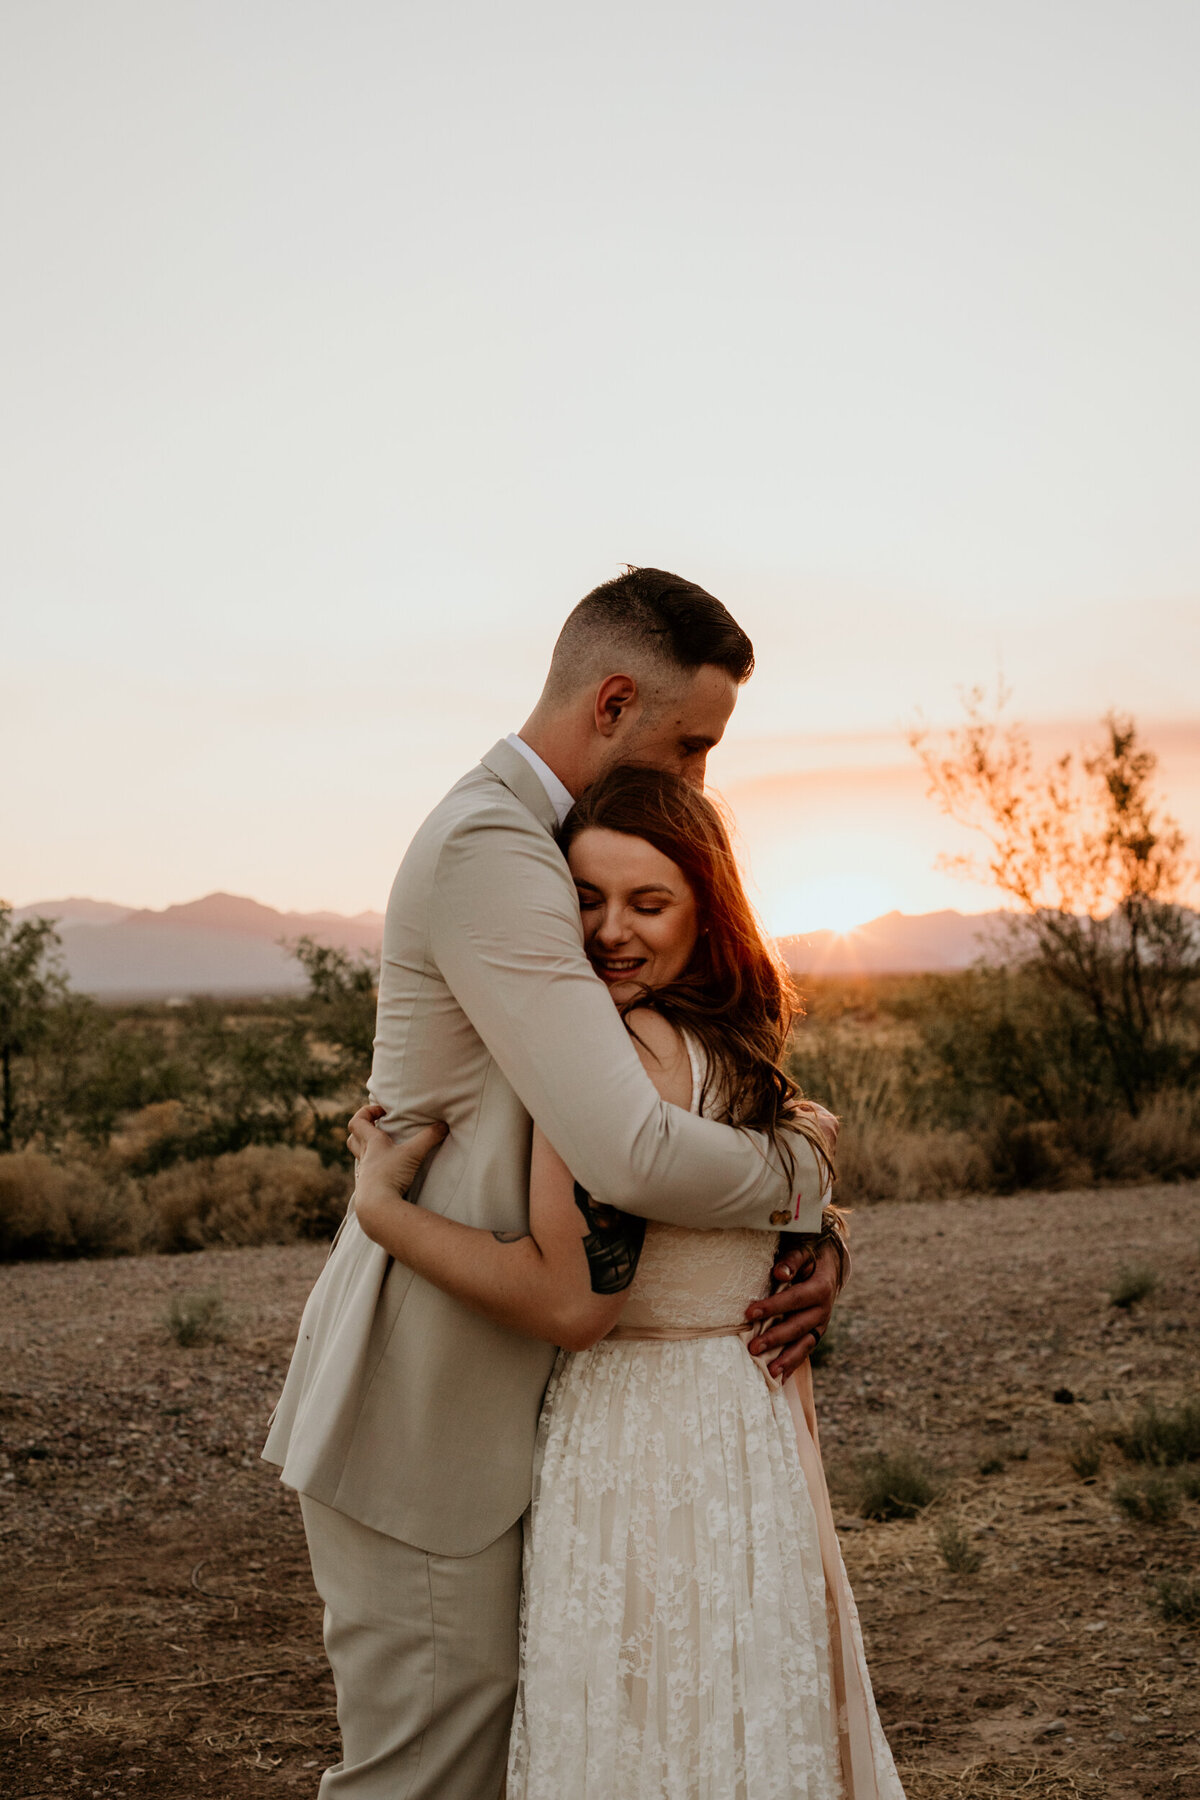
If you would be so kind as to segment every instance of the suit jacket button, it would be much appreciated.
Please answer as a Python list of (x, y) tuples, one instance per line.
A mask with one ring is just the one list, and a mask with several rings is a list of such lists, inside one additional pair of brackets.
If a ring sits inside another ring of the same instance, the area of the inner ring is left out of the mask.
[(791, 1222), (792, 1218), (792, 1213), (788, 1210), (776, 1210), (770, 1216), (770, 1223), (774, 1225), (781, 1225)]

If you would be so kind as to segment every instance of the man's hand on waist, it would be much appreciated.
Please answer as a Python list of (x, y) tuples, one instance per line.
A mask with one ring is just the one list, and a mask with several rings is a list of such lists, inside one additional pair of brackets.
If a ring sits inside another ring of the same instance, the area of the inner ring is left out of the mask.
[(835, 1250), (827, 1243), (799, 1244), (786, 1251), (775, 1264), (773, 1274), (779, 1286), (776, 1292), (751, 1304), (744, 1314), (749, 1324), (764, 1322), (759, 1336), (748, 1343), (751, 1355), (778, 1352), (768, 1367), (771, 1375), (785, 1381), (814, 1351), (829, 1324), (840, 1285), (841, 1262)]

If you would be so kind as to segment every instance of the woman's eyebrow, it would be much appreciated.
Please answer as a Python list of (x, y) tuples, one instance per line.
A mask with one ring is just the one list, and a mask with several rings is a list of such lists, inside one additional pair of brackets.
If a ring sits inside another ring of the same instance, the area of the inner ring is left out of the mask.
[[(663, 894), (675, 898), (675, 890), (668, 883), (649, 883), (628, 890), (628, 897), (633, 898), (653, 894)], [(587, 889), (592, 892), (598, 893), (602, 891), (600, 886), (583, 878), (574, 877), (576, 889)]]

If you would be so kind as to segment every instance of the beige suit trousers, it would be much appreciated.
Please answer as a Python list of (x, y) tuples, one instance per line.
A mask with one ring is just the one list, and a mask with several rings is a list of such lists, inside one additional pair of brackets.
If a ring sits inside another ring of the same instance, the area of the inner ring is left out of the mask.
[(322, 1777), (318, 1800), (497, 1800), (502, 1789), (517, 1677), (522, 1534), (520, 1521), (477, 1555), (451, 1557), (427, 1553), (373, 1530), (305, 1495), (299, 1496), (316, 1587), (325, 1607), (324, 1642), (335, 1680), (344, 1759)]

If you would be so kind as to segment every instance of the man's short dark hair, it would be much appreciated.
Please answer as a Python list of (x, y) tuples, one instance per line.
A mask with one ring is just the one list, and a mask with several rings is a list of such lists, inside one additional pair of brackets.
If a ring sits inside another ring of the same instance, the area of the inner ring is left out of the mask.
[(552, 658), (549, 686), (563, 694), (592, 676), (598, 650), (608, 646), (616, 656), (624, 649), (636, 649), (690, 673), (708, 664), (724, 669), (739, 685), (747, 680), (755, 665), (752, 642), (718, 599), (680, 576), (659, 569), (628, 566), (625, 573), (596, 587), (577, 604), (562, 628)]

